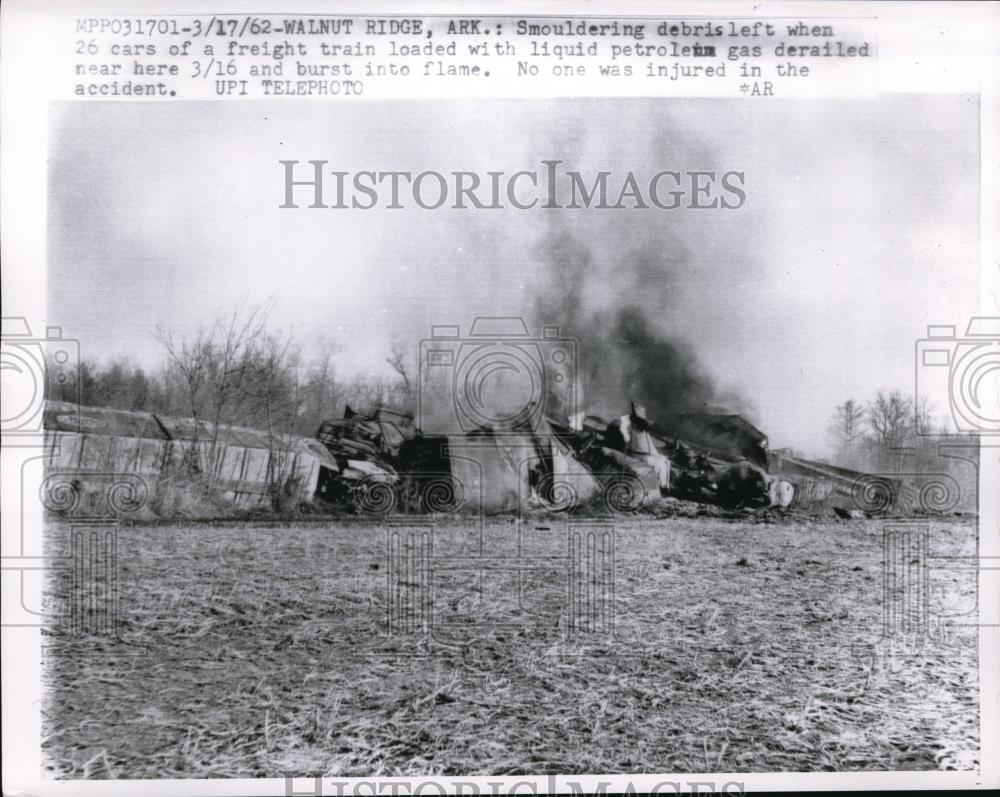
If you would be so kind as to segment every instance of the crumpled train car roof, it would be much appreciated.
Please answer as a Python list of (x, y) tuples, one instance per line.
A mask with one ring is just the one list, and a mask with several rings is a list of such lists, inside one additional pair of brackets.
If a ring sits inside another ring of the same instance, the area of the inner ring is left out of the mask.
[(170, 439), (165, 429), (152, 413), (80, 406), (70, 403), (50, 400), (45, 402), (43, 417), (43, 425), (45, 430), (73, 433), (81, 433), (163, 440)]
[(706, 449), (714, 456), (732, 462), (744, 459), (762, 468), (767, 468), (767, 435), (740, 415), (727, 414), (689, 413), (657, 418), (654, 428), (655, 434), (668, 441), (674, 438), (690, 446)]
[[(59, 401), (45, 401), (43, 421), (45, 431), (104, 436), (122, 439), (128, 438), (166, 441), (170, 440), (207, 442), (212, 439), (214, 424), (189, 418), (179, 418), (144, 412), (84, 406)], [(224, 430), (220, 436), (224, 446), (254, 449), (307, 452), (329, 467), (336, 468), (336, 463), (325, 447), (312, 438), (281, 434), (269, 435), (264, 431), (235, 426)]]

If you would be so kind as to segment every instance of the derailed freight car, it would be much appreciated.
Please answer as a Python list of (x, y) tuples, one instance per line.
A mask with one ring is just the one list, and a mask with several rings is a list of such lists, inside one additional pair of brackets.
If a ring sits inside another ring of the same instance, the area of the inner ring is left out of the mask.
[(309, 502), (321, 481), (339, 469), (335, 461), (316, 439), (266, 432), (150, 413), (81, 406), (47, 400), (44, 413), (46, 475), (42, 496), (47, 508), (63, 514), (108, 514), (117, 499), (128, 497), (121, 506), (162, 515), (187, 515), (213, 511), (212, 502), (249, 509)]
[(543, 421), (536, 430), (500, 433), (487, 429), (460, 435), (418, 435), (401, 444), (398, 465), (401, 478), (401, 501), (409, 509), (415, 511), (479, 511), (498, 513), (535, 507), (562, 510), (586, 504), (601, 493), (601, 485), (588, 468), (577, 460), (571, 448), (558, 437), (547, 422)]

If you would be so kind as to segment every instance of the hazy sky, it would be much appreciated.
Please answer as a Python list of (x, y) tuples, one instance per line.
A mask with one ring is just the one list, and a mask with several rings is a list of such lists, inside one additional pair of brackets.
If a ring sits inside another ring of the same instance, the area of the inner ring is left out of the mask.
[[(596, 270), (588, 298), (595, 309), (623, 300), (637, 257), (658, 264), (642, 273), (673, 297), (658, 322), (669, 332), (692, 341), (705, 368), (722, 384), (746, 393), (773, 445), (823, 452), (832, 408), (846, 397), (866, 398), (880, 385), (913, 390), (913, 347), (928, 323), (962, 325), (979, 307), (979, 181), (978, 108), (975, 97), (912, 96), (843, 101), (593, 100), (438, 102), (83, 103), (54, 106), (51, 121), (49, 268), (50, 320), (81, 341), (84, 357), (126, 353), (141, 363), (156, 363), (162, 354), (150, 331), (158, 324), (189, 333), (236, 304), (274, 299), (273, 325), (293, 332), (309, 354), (324, 337), (342, 348), (335, 361), (342, 375), (381, 370), (390, 339), (399, 336), (413, 349), (432, 324), (468, 324), (479, 314), (528, 315), (544, 278), (546, 244), (559, 234), (591, 252)], [(339, 170), (538, 171), (541, 159), (558, 159), (581, 172), (648, 175), (663, 170), (745, 171), (748, 202), (740, 211), (664, 210), (284, 210), (281, 159), (323, 159)]]

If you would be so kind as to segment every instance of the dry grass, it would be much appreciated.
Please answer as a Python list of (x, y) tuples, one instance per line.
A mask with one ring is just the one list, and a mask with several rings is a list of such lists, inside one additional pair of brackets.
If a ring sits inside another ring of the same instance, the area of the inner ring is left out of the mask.
[[(455, 625), (443, 638), (469, 644), (447, 645), (415, 635), (386, 635), (385, 531), (375, 523), (339, 521), (278, 527), (132, 526), (118, 531), (119, 615), (118, 638), (69, 634), (63, 626), (49, 630), (46, 664), (50, 695), (45, 710), (49, 769), (59, 777), (272, 777), (287, 774), (367, 775), (864, 770), (971, 768), (978, 765), (978, 680), (974, 634), (955, 631), (901, 655), (881, 644), (881, 526), (875, 522), (802, 521), (752, 524), (705, 518), (646, 519), (618, 522), (614, 639), (596, 635), (568, 640), (559, 568), (525, 577), (519, 602), (511, 577), (493, 573), (481, 581), (461, 574), (436, 581), (435, 606)], [(931, 611), (959, 615), (975, 608), (974, 572), (932, 573)], [(932, 522), (931, 554), (972, 555), (976, 546), (972, 521)], [(533, 552), (561, 553), (566, 539), (559, 520), (537, 517), (522, 528)], [(436, 552), (468, 544), (468, 519), (439, 523)], [(488, 544), (510, 548), (515, 525), (503, 518), (487, 522)], [(67, 604), (71, 583), (64, 571), (55, 571), (49, 587), (56, 607)], [(53, 553), (65, 546), (67, 527), (53, 524), (48, 533)]]

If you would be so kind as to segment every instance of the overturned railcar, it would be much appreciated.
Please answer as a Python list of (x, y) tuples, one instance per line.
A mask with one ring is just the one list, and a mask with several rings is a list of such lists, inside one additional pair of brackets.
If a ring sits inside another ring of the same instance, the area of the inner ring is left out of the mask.
[(417, 511), (478, 511), (496, 513), (536, 507), (558, 509), (568, 509), (585, 504), (600, 492), (600, 485), (588, 468), (576, 460), (571, 450), (546, 423), (536, 430), (513, 432), (497, 432), (486, 429), (462, 435), (419, 435), (401, 444), (398, 465), (402, 481), (401, 490), (406, 506)]
[(46, 507), (61, 514), (99, 515), (113, 513), (116, 501), (124, 509), (168, 515), (196, 514), (215, 510), (205, 500), (209, 492), (194, 489), (192, 485), (210, 485), (212, 500), (246, 509), (309, 501), (328, 474), (339, 469), (335, 461), (317, 440), (233, 426), (220, 426), (194, 419), (46, 401), (44, 414), (45, 446), (43, 497)]

